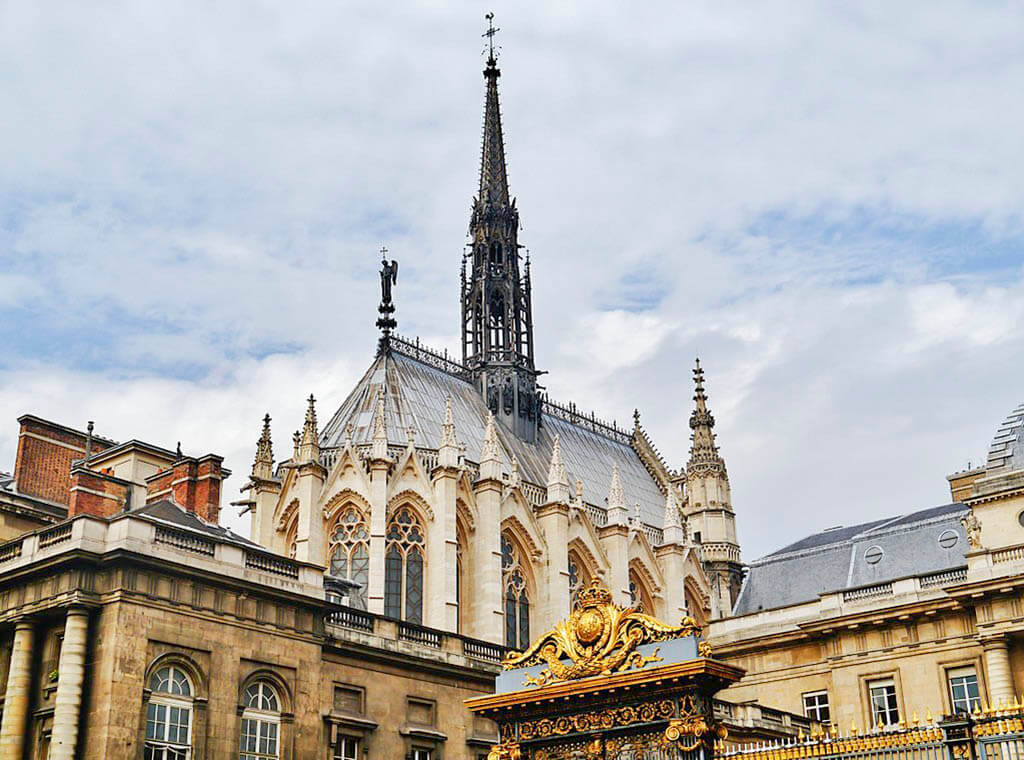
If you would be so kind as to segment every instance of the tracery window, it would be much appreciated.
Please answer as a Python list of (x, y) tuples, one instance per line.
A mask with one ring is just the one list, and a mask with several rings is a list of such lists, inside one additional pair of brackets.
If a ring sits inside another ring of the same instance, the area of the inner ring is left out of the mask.
[(151, 677), (149, 684), (151, 694), (147, 708), (146, 735), (144, 754), (145, 760), (189, 760), (191, 754), (193, 691), (189, 678), (181, 668), (175, 665), (160, 667)]
[(505, 646), (515, 649), (526, 649), (530, 643), (530, 603), (525, 574), (519, 551), (511, 539), (504, 532), (501, 537), (502, 572), (505, 627)]
[(349, 602), (352, 607), (365, 610), (369, 570), (369, 554), (368, 547), (369, 535), (363, 515), (356, 507), (348, 507), (338, 520), (331, 536), (330, 567), (331, 575), (360, 584), (359, 589), (350, 592)]
[(240, 760), (280, 760), (280, 730), (281, 714), (280, 699), (276, 690), (270, 683), (261, 680), (250, 684), (246, 689), (243, 697)]
[(419, 624), (423, 618), (424, 552), (424, 532), (412, 511), (407, 508), (397, 510), (389, 525), (386, 536), (385, 571), (385, 615)]

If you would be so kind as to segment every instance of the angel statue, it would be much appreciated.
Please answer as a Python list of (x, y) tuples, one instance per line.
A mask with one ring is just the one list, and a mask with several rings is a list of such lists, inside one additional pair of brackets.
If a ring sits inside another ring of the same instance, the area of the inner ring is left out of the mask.
[(392, 302), (392, 285), (397, 282), (398, 266), (397, 260), (388, 261), (386, 257), (387, 249), (382, 247), (382, 268), (380, 272), (382, 296), (382, 305), (390, 305)]

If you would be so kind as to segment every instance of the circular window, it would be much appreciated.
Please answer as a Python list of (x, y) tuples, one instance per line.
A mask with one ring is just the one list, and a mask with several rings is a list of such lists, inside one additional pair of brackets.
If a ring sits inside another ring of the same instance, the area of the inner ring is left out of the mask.
[(1022, 511), (1018, 516), (1018, 521), (1021, 526), (1024, 527), (1024, 511)]
[(867, 563), (872, 564), (877, 564), (882, 559), (884, 552), (880, 546), (875, 545), (870, 547), (865, 551), (864, 558)]
[(951, 549), (959, 542), (959, 534), (953, 530), (946, 530), (941, 533), (938, 539), (939, 546), (945, 549)]

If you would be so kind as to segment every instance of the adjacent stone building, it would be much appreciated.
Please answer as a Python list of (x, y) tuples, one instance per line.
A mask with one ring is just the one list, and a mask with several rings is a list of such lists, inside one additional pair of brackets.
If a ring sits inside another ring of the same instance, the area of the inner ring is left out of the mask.
[(721, 696), (731, 702), (751, 702), (842, 724), (862, 726), (911, 722), (915, 716), (948, 714), (1015, 699), (1024, 689), (1024, 425), (1023, 405), (997, 430), (985, 466), (948, 476), (953, 502), (891, 518), (815, 534), (751, 563), (732, 617), (712, 623), (711, 633), (715, 654), (747, 669), (747, 676)]

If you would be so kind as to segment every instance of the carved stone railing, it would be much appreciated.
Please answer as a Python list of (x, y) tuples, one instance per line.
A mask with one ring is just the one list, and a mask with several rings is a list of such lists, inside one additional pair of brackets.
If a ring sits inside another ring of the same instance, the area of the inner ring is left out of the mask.
[(890, 582), (865, 587), (848, 590), (843, 592), (843, 601), (847, 602), (889, 596), (893, 596), (893, 584)]
[(154, 543), (167, 545), (180, 550), (210, 557), (214, 557), (216, 545), (213, 541), (186, 531), (161, 526), (157, 526), (155, 530)]
[(347, 628), (361, 631), (370, 632), (374, 632), (374, 617), (371, 613), (353, 608), (348, 607), (332, 613), (327, 617), (327, 622)]
[(72, 527), (70, 523), (64, 523), (45, 530), (38, 534), (38, 544), (40, 548), (43, 548), (70, 540), (72, 535)]
[(1019, 545), (998, 550), (992, 551), (991, 555), (993, 564), (997, 564), (1024, 559), (1024, 545)]
[(0, 545), (0, 563), (9, 561), (22, 556), (22, 550), (23, 540), (20, 538)]
[(252, 550), (245, 550), (245, 564), (246, 568), (257, 570), (295, 580), (299, 578), (299, 568), (297, 564), (286, 558)]
[(960, 568), (952, 570), (940, 572), (920, 577), (919, 582), (922, 589), (929, 588), (963, 582), (966, 578), (967, 572), (967, 568)]
[(487, 642), (473, 639), (463, 638), (463, 653), (468, 657), (487, 661), (497, 663), (501, 661), (506, 650), (504, 647)]
[(398, 638), (401, 640), (410, 641), (427, 646), (440, 649), (441, 645), (442, 635), (440, 631), (404, 621), (398, 621)]

